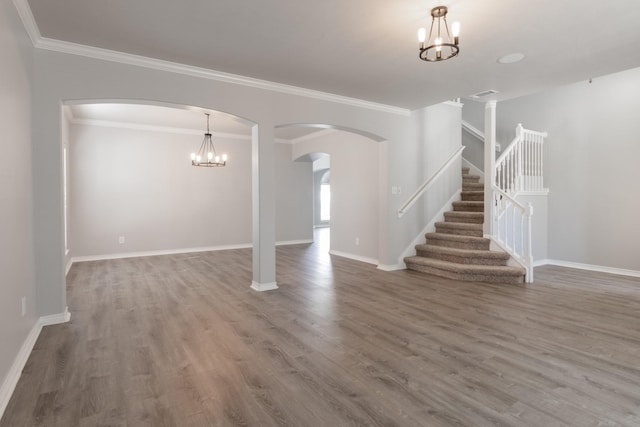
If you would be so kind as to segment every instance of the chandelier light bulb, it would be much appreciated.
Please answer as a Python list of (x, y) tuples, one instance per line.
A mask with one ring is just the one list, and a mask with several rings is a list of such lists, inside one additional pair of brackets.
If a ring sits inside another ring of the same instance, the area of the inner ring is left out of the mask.
[(196, 154), (195, 153), (191, 153), (191, 159), (193, 162), (196, 158)]
[(213, 157), (213, 153), (211, 152), (209, 152), (207, 156), (209, 161), (211, 161)]
[(452, 24), (452, 34), (454, 38), (458, 38), (459, 37), (460, 29), (460, 22), (457, 21)]
[(420, 28), (418, 31), (418, 40), (420, 43), (424, 43), (426, 39), (426, 28)]
[(441, 51), (442, 45), (442, 39), (439, 37), (435, 39), (436, 51), (439, 52)]
[(226, 162), (228, 158), (227, 154), (223, 154), (222, 157), (222, 161), (225, 162)]
[(219, 156), (215, 156), (215, 162), (218, 163), (220, 162), (220, 158)]

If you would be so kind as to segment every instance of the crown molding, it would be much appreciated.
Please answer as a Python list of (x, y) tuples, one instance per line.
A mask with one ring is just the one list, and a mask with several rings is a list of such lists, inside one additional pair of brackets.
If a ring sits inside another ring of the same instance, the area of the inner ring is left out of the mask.
[(26, 31), (31, 40), (32, 43), (35, 47), (41, 38), (42, 38), (38, 27), (27, 0), (13, 0), (13, 2), (18, 14), (22, 21)]
[[(73, 117), (70, 121), (71, 124), (76, 125), (96, 126), (103, 127), (137, 130), (190, 135), (203, 135), (205, 131), (194, 129), (142, 124), (124, 122), (78, 118)], [(246, 135), (218, 132), (211, 132), (213, 137), (220, 138), (247, 140), (251, 140), (252, 139), (251, 135)]]
[(12, 0), (15, 6), (26, 30), (35, 48), (125, 64), (212, 80), (305, 97), (330, 102), (405, 116), (410, 116), (410, 110), (398, 107), (294, 86), (198, 67), (137, 55), (42, 37), (27, 0)]

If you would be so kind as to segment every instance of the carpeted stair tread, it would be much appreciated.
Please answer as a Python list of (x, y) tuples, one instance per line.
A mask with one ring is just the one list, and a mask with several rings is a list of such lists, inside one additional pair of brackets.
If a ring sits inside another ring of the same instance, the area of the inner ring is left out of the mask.
[(427, 244), (439, 246), (464, 249), (487, 250), (490, 248), (490, 239), (482, 237), (451, 234), (433, 232), (431, 233), (426, 233), (425, 236)]
[(464, 201), (484, 201), (484, 191), (462, 191), (461, 194), (461, 200)]
[(505, 266), (492, 266), (482, 265), (462, 264), (424, 257), (415, 256), (405, 258), (404, 260), (408, 267), (413, 270), (421, 271), (439, 276), (457, 280), (499, 283), (524, 283), (525, 270), (519, 267)]
[(484, 184), (482, 183), (471, 183), (463, 182), (462, 189), (462, 191), (483, 191), (484, 189)]
[(415, 245), (417, 256), (433, 258), (441, 260), (463, 264), (490, 265), (505, 265), (510, 257), (506, 252), (485, 250), (479, 250), (455, 248), (426, 244)]
[(443, 222), (435, 222), (436, 232), (440, 233), (470, 236), (483, 237), (483, 224), (473, 223), (444, 222)]
[(483, 224), (484, 220), (484, 212), (476, 212), (454, 211), (444, 212), (445, 221), (448, 222), (471, 223)]
[(484, 209), (484, 184), (479, 182), (480, 176), (469, 174), (469, 168), (465, 167), (462, 170), (462, 183), (461, 200), (452, 203), (454, 210), (444, 213), (445, 222), (435, 222), (435, 232), (425, 234), (426, 244), (415, 245), (417, 256), (404, 258), (408, 269), (414, 270), (456, 280), (478, 282), (505, 283), (524, 283), (526, 271), (522, 268), (507, 266), (510, 256), (507, 252), (490, 250), (491, 240), (483, 237)]
[(456, 211), (479, 212), (484, 212), (484, 201), (466, 201), (457, 201), (452, 203), (455, 212)]

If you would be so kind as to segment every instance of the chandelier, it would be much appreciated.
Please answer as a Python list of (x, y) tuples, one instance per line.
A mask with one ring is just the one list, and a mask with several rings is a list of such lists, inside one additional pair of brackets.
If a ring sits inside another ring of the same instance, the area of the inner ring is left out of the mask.
[(459, 22), (453, 22), (450, 34), (446, 18), (448, 10), (444, 5), (432, 8), (431, 12), (432, 20), (428, 35), (425, 28), (418, 29), (419, 53), (419, 58), (424, 61), (435, 62), (446, 60), (458, 55), (459, 51), (459, 36), (460, 26)]
[(207, 117), (207, 130), (201, 145), (197, 153), (191, 153), (191, 162), (192, 166), (207, 167), (225, 167), (228, 159), (227, 154), (223, 154), (221, 157), (217, 155), (212, 140), (212, 135), (209, 129), (209, 120), (210, 114), (208, 113), (204, 113)]

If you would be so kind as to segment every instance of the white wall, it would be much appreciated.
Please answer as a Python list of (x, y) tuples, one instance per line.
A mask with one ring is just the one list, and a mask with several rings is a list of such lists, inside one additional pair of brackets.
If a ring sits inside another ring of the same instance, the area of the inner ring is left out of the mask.
[[(36, 308), (32, 219), (33, 199), (32, 181), (31, 110), (33, 49), (11, 2), (2, 0), (0, 5), (0, 142), (3, 164), (0, 170), (0, 417), (4, 409), (2, 405), (8, 397), (9, 372), (29, 332), (37, 321)], [(21, 315), (21, 297), (27, 298), (26, 316)]]
[[(252, 218), (251, 195), (251, 141), (246, 138), (213, 137), (217, 152), (229, 154), (230, 160), (225, 168), (197, 168), (190, 165), (189, 154), (201, 144), (202, 136), (195, 135), (88, 125), (72, 125), (70, 141), (70, 248), (74, 258), (109, 256), (129, 253), (213, 248), (252, 244), (251, 225)], [(290, 161), (291, 147), (285, 144), (276, 144), (277, 226), (276, 238), (280, 241), (312, 239), (311, 182), (311, 163), (294, 163)], [(124, 244), (119, 243), (119, 236), (124, 236)]]
[(293, 145), (292, 158), (296, 159), (308, 153), (320, 152), (329, 154), (331, 165), (331, 229), (330, 233), (331, 251), (368, 259), (377, 263), (378, 259), (378, 237), (379, 157), (379, 143), (363, 136), (342, 131), (323, 133), (319, 137), (306, 139)]
[(548, 255), (549, 259), (640, 271), (640, 224), (637, 219), (640, 203), (636, 186), (640, 145), (638, 141), (637, 120), (640, 115), (640, 68), (593, 79), (592, 85), (585, 81), (537, 94), (499, 103), (497, 109), (499, 139), (512, 139), (517, 123), (522, 123), (525, 128), (550, 132), (545, 144), (544, 164), (545, 186), (550, 190), (548, 204)]

